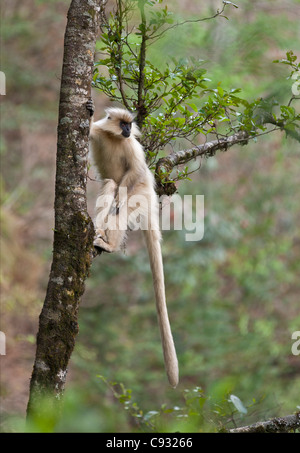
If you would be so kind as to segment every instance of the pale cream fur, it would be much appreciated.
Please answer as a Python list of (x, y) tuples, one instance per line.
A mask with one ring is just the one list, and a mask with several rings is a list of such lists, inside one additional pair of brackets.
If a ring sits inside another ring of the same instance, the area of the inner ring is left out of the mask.
[[(91, 117), (90, 132), (90, 145), (94, 161), (101, 178), (101, 186), (96, 208), (97, 212), (96, 223), (96, 237), (94, 245), (108, 252), (113, 252), (119, 250), (125, 239), (127, 229), (131, 227), (131, 216), (139, 216), (146, 242), (152, 271), (158, 319), (162, 342), (166, 370), (169, 381), (172, 387), (176, 387), (178, 383), (178, 363), (167, 311), (165, 295), (164, 275), (160, 241), (158, 202), (155, 190), (154, 178), (146, 163), (143, 149), (137, 138), (140, 134), (139, 129), (135, 124), (133, 115), (126, 110), (112, 108), (107, 110), (105, 118), (94, 123)], [(131, 123), (131, 135), (127, 138), (123, 137), (120, 121)], [(107, 198), (106, 208), (103, 208), (103, 196)], [(142, 200), (139, 207), (135, 207), (138, 199)]]

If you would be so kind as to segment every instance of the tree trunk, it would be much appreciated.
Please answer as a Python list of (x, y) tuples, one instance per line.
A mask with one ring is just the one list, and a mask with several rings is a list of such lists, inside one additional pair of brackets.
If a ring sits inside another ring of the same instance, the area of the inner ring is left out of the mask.
[(36, 355), (30, 386), (30, 396), (27, 411), (28, 420), (35, 423), (47, 425), (46, 430), (52, 430), (59, 414), (60, 402), (65, 384), (68, 364), (78, 331), (78, 310), (80, 299), (84, 291), (84, 284), (92, 261), (94, 229), (93, 224), (87, 212), (86, 192), (89, 126), (89, 115), (85, 104), (90, 95), (93, 72), (94, 52), (100, 19), (100, 11), (105, 2), (98, 0), (72, 0), (68, 13), (68, 18), (65, 36), (59, 110), (55, 196), (55, 224), (52, 265), (44, 305), (40, 316)]

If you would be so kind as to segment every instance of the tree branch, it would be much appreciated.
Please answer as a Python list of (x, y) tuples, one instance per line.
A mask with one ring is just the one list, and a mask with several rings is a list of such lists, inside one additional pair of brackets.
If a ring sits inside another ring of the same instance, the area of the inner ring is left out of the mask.
[(139, 0), (138, 6), (139, 6), (141, 17), (141, 29), (142, 39), (140, 48), (139, 59), (139, 72), (138, 91), (137, 106), (136, 106), (138, 114), (137, 115), (137, 125), (141, 128), (145, 117), (147, 113), (145, 109), (145, 105), (143, 93), (144, 93), (145, 77), (144, 73), (146, 61), (146, 42), (147, 38), (146, 33), (146, 22), (145, 9), (145, 4), (144, 0)]
[(230, 428), (229, 433), (286, 433), (291, 431), (300, 430), (300, 412), (293, 415), (288, 415), (284, 417), (278, 417), (262, 422), (258, 422), (252, 425), (231, 429)]
[[(122, 99), (123, 103), (127, 110), (129, 108), (126, 95), (123, 88), (122, 64), (123, 54), (122, 45), (122, 41), (120, 38), (118, 41), (118, 55), (117, 57), (118, 61), (118, 65), (115, 66), (116, 71), (118, 79), (119, 89)], [(117, 12), (118, 26), (118, 32), (120, 37), (122, 36), (123, 26), (123, 18), (122, 1), (118, 0), (118, 8)]]
[[(173, 168), (178, 165), (186, 163), (195, 158), (201, 156), (211, 156), (215, 154), (217, 150), (226, 150), (230, 147), (236, 144), (245, 144), (250, 136), (248, 132), (244, 131), (241, 131), (229, 137), (223, 137), (219, 139), (207, 142), (202, 145), (185, 150), (174, 152), (169, 155), (158, 160), (155, 173), (156, 174), (157, 190), (159, 195), (165, 194), (168, 195), (172, 195), (177, 189), (174, 183), (170, 182), (169, 176)], [(161, 175), (164, 175), (164, 184), (161, 183)]]

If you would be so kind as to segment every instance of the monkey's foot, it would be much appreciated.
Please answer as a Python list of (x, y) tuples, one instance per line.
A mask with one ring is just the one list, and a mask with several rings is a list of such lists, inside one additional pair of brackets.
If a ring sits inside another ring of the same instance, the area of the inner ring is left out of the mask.
[(97, 234), (97, 236), (94, 241), (93, 244), (95, 248), (101, 251), (104, 251), (109, 253), (113, 252), (113, 250), (111, 246), (107, 243), (104, 240), (101, 236), (101, 234)]

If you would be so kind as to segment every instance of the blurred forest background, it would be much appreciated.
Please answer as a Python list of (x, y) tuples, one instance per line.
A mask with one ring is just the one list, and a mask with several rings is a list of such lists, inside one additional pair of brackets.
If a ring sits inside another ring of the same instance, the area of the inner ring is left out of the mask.
[[(205, 194), (205, 235), (201, 242), (185, 242), (185, 231), (164, 232), (163, 251), (169, 312), (180, 365), (181, 383), (175, 391), (169, 387), (165, 375), (147, 254), (139, 234), (130, 237), (125, 254), (103, 255), (94, 260), (79, 314), (80, 329), (67, 378), (65, 414), (57, 431), (119, 432), (143, 429), (210, 430), (244, 424), (294, 412), (300, 404), (300, 358), (291, 353), (291, 333), (300, 329), (299, 301), (300, 249), (300, 198), (299, 143), (275, 132), (244, 147), (236, 147), (202, 162), (192, 181), (179, 185), (179, 194)], [(24, 2), (4, 1), (2, 13), (2, 71), (6, 73), (7, 95), (1, 97), (2, 128), (1, 133), (1, 330), (6, 334), (6, 355), (1, 357), (1, 422), (3, 431), (22, 431), (34, 358), (38, 318), (44, 299), (52, 256), (53, 216), (57, 118), (64, 35), (69, 0), (28, 0)], [(291, 97), (291, 84), (286, 66), (272, 63), (274, 59), (284, 58), (287, 50), (300, 54), (300, 0), (235, 1), (239, 7), (226, 10), (227, 20), (223, 18), (187, 25), (169, 32), (151, 51), (155, 63), (162, 66), (171, 58), (191, 55), (204, 60), (211, 87), (222, 81), (223, 88), (242, 88), (241, 95), (250, 101), (258, 97), (274, 97), (284, 103)], [(204, 2), (184, 0), (167, 4), (181, 19), (210, 16), (222, 4), (218, 1)], [(107, 101), (101, 93), (93, 91), (97, 119), (101, 117)], [(97, 190), (91, 168), (88, 195), (91, 216)], [(248, 413), (231, 404), (230, 394), (238, 395)]]

